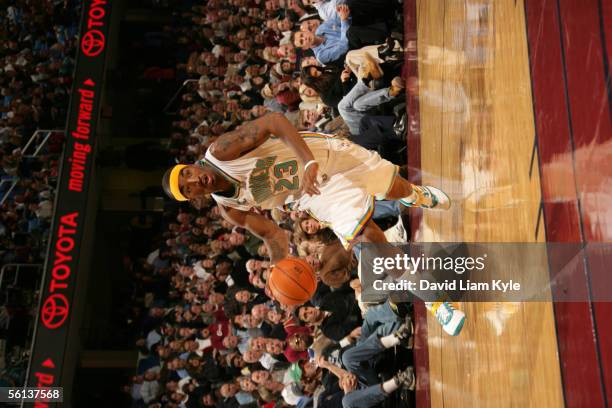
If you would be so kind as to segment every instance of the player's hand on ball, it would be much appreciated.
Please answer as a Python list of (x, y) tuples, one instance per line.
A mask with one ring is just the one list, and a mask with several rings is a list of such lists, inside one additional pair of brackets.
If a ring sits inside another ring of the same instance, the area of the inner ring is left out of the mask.
[(317, 180), (318, 168), (319, 168), (318, 163), (315, 162), (308, 166), (304, 173), (303, 177), (302, 192), (306, 194), (315, 195), (321, 194), (318, 188), (319, 184)]

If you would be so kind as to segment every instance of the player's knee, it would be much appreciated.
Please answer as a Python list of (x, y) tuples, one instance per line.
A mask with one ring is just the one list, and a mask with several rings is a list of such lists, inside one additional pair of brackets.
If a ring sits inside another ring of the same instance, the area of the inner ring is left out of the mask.
[(346, 97), (343, 97), (338, 104), (338, 110), (341, 116), (343, 116), (347, 113), (351, 111), (351, 104), (350, 100)]

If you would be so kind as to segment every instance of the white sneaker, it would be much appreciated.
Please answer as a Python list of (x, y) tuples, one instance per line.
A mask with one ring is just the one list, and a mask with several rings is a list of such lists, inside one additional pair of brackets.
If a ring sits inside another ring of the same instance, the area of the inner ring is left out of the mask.
[(428, 209), (442, 210), (446, 210), (450, 209), (451, 201), (447, 194), (435, 187), (429, 186), (420, 186), (414, 185), (413, 188), (419, 197), (415, 200), (408, 200), (406, 197), (399, 200), (402, 205), (409, 207), (416, 207)]
[(451, 302), (445, 301), (446, 302), (426, 303), (428, 309), (437, 319), (442, 326), (443, 330), (450, 335), (454, 336), (458, 335), (461, 331), (465, 321), (465, 313), (459, 310), (455, 309)]

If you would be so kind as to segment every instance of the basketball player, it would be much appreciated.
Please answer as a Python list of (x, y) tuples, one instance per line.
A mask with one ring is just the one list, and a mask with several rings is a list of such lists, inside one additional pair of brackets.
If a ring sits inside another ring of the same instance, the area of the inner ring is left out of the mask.
[[(187, 201), (209, 193), (218, 204), (224, 218), (234, 224), (247, 229), (265, 242), (272, 264), (288, 256), (289, 243), (286, 233), (272, 221), (249, 210), (255, 207), (265, 209), (288, 206), (295, 210), (306, 210), (315, 218), (328, 224), (347, 249), (358, 242), (387, 243), (384, 233), (371, 219), (374, 207), (374, 199), (398, 200), (405, 206), (441, 210), (450, 209), (450, 199), (445, 193), (435, 187), (414, 185), (398, 175), (398, 167), (382, 158), (376, 153), (365, 149), (347, 140), (324, 134), (307, 132), (300, 133), (281, 113), (270, 113), (221, 136), (210, 146), (203, 159), (193, 165), (178, 164), (166, 171), (162, 183), (167, 194), (176, 200)], [(442, 300), (425, 304), (438, 319), (447, 333), (455, 336), (461, 329), (465, 319), (464, 313), (455, 309), (450, 302)], [(396, 271), (395, 278), (405, 271)]]

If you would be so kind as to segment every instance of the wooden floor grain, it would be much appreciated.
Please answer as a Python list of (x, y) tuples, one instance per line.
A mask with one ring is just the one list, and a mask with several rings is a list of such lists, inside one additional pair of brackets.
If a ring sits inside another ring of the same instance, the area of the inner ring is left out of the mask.
[[(534, 123), (523, 2), (519, 0), (463, 1), (455, 0), (418, 0), (417, 5), (419, 95), (421, 134), (421, 163), (423, 183), (440, 187), (452, 197), (454, 207), (448, 212), (424, 212), (422, 225), (416, 236), (418, 241), (517, 242), (545, 242), (544, 227), (537, 228), (540, 191), (537, 157), (531, 166), (534, 138)], [(548, 302), (533, 303), (464, 303), (460, 305), (467, 315), (467, 323), (459, 337), (453, 338), (443, 333), (437, 322), (428, 317), (429, 369), (432, 407), (563, 407), (563, 399), (552, 305)], [(548, 274), (543, 253), (540, 279), (545, 282)]]

